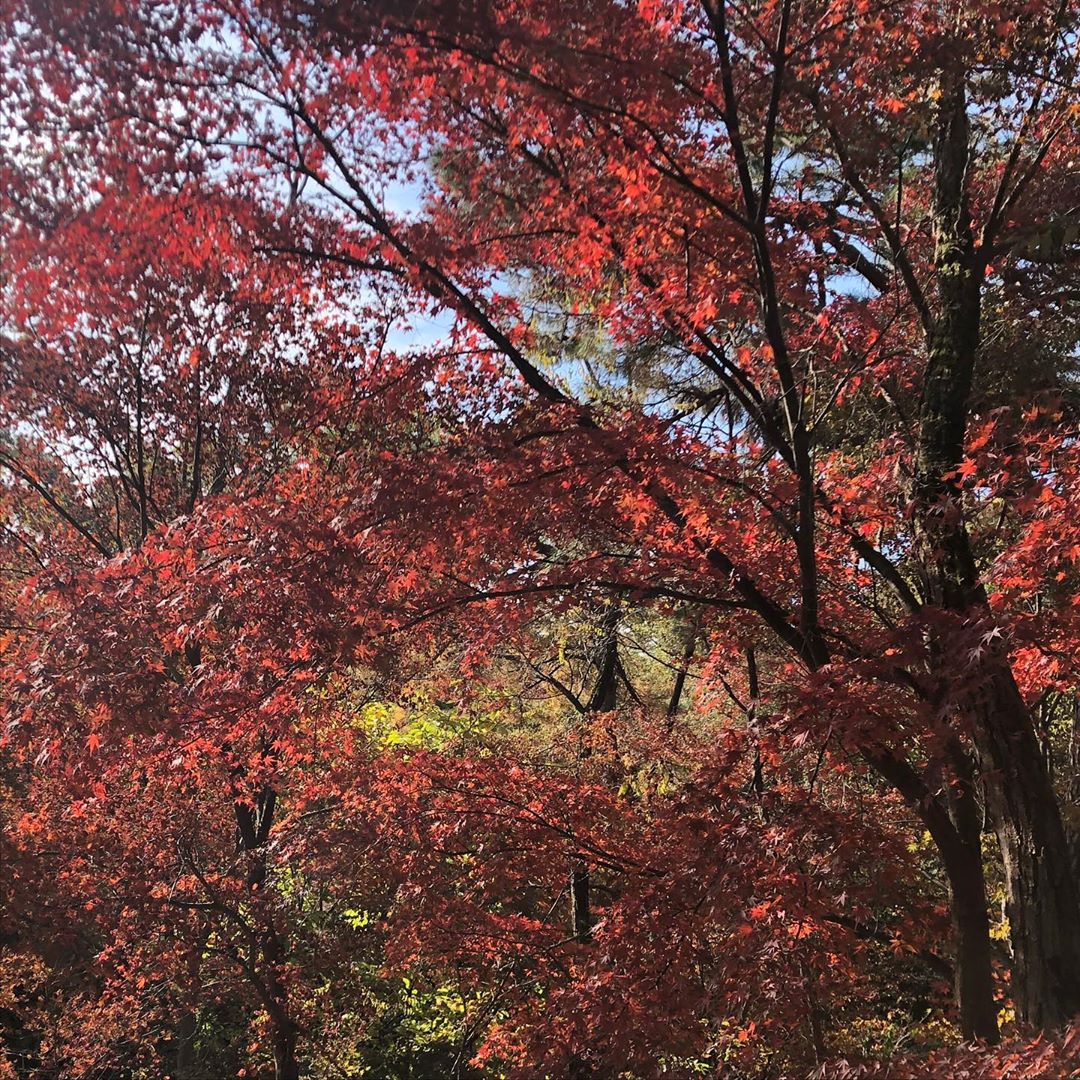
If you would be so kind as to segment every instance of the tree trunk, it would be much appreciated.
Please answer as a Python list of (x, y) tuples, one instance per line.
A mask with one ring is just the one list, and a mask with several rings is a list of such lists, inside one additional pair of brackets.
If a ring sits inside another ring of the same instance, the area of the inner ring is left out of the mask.
[(275, 1025), (273, 1049), (274, 1053), (275, 1075), (275, 1080), (299, 1080), (300, 1075), (296, 1052), (298, 1034), (295, 1028), (289, 1024)]
[[(602, 619), (602, 650), (597, 662), (597, 681), (585, 708), (587, 716), (612, 711), (617, 705), (618, 648), (618, 627), (621, 613), (618, 603), (611, 602)], [(590, 909), (590, 881), (588, 863), (582, 859), (573, 859), (570, 879), (571, 921), (572, 934), (576, 941), (584, 943), (591, 938), (592, 920)], [(591, 747), (583, 746), (580, 757), (588, 757), (591, 753)]]
[(1080, 903), (1067, 836), (1030, 715), (1008, 667), (1003, 664), (986, 680), (977, 737), (1006, 878), (1006, 903), (1013, 954), (1013, 994), (1020, 1017), (1039, 1028), (1057, 1028), (1080, 1012)]
[(575, 940), (584, 944), (590, 940), (592, 925), (589, 897), (590, 883), (588, 867), (584, 862), (576, 861), (572, 870), (570, 884), (572, 933)]
[(954, 981), (964, 1037), (997, 1041), (998, 1035), (991, 968), (991, 943), (981, 853), (981, 823), (971, 781), (973, 764), (958, 745), (947, 746), (952, 774), (945, 779), (946, 799), (930, 790), (918, 772), (907, 761), (885, 749), (866, 748), (864, 755), (878, 774), (900, 792), (908, 806), (916, 813), (930, 834), (941, 857), (949, 885), (955, 956)]
[(195, 1038), (197, 1030), (197, 1015), (193, 1009), (184, 1012), (176, 1023), (175, 1034), (176, 1051), (175, 1056), (175, 1080), (196, 1080), (198, 1073), (195, 1049)]
[(940, 849), (948, 880), (955, 953), (954, 988), (960, 1016), (960, 1027), (965, 1038), (979, 1038), (995, 1044), (998, 1039), (997, 1012), (994, 997), (990, 927), (980, 846), (965, 843)]
[(955, 843), (950, 836), (942, 850), (950, 890), (950, 907), (955, 947), (954, 985), (960, 1016), (960, 1025), (965, 1038), (979, 1038), (995, 1044), (999, 1036), (992, 967), (992, 948), (982, 851), (983, 815), (978, 798), (976, 761), (959, 740), (953, 739), (946, 745), (951, 774), (945, 786), (948, 813), (955, 833)]
[(686, 682), (697, 645), (701, 625), (702, 613), (699, 608), (689, 619), (685, 634), (682, 657), (676, 675), (666, 712), (668, 733), (673, 730), (678, 714), (684, 692)]
[(269, 1016), (272, 1028), (272, 1040), (275, 1068), (275, 1080), (299, 1080), (299, 1068), (296, 1052), (301, 1028), (290, 1017), (287, 991), (280, 981), (278, 969), (283, 959), (283, 950), (281, 942), (273, 927), (269, 926), (259, 937), (258, 944), (267, 972), (260, 985), (260, 993)]
[[(942, 76), (934, 141), (935, 171), (934, 223), (936, 283), (939, 309), (931, 330), (920, 412), (914, 496), (916, 536), (926, 578), (923, 590), (926, 601), (968, 622), (989, 617), (989, 604), (964, 518), (963, 495), (955, 474), (962, 461), (973, 379), (981, 332), (981, 295), (986, 253), (974, 243), (966, 189), (970, 172), (970, 121), (966, 99), (966, 72), (958, 67)], [(959, 704), (970, 719), (1005, 871), (1013, 962), (1014, 994), (1020, 1018), (1039, 1027), (1054, 1028), (1080, 1010), (1080, 908), (1061, 816), (1031, 715), (1018, 690), (1006, 657), (992, 644), (984, 652), (979, 671), (963, 673), (979, 686), (976, 696)], [(942, 668), (941, 679), (956, 684), (957, 672)]]
[[(285, 955), (283, 945), (271, 921), (258, 936), (258, 946), (266, 972), (265, 978), (257, 980), (257, 988), (270, 1017), (276, 1080), (299, 1080), (299, 1068), (296, 1053), (300, 1030), (289, 1014), (287, 990), (279, 982), (277, 970)], [(272, 828), (277, 801), (275, 790), (266, 786), (260, 793), (253, 806), (241, 801), (234, 803), (237, 851), (250, 854), (245, 874), (245, 882), (254, 895), (263, 889), (268, 874), (265, 846)]]
[(198, 1012), (196, 1004), (199, 996), (201, 954), (204, 942), (200, 942), (199, 947), (190, 953), (187, 964), (189, 981), (188, 992), (191, 997), (176, 1023), (175, 1034), (175, 1080), (198, 1080), (201, 1071), (199, 1067), (196, 1051), (196, 1038), (198, 1031)]
[(1080, 883), (1080, 695), (1074, 695), (1071, 704), (1071, 724), (1068, 757), (1069, 761), (1069, 778), (1066, 798), (1065, 817), (1066, 833), (1070, 848), (1074, 881)]

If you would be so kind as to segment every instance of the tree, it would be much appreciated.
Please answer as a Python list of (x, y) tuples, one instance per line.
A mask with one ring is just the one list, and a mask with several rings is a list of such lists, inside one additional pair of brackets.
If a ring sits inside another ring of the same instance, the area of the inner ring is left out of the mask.
[[(457, 640), (466, 670), (484, 671), (502, 641), (571, 596), (706, 611), (714, 650), (763, 659), (770, 679), (740, 699), (756, 739), (858, 757), (886, 805), (891, 790), (930, 833), (949, 884), (958, 1006), (965, 1035), (998, 1036), (982, 830), (993, 828), (1007, 892), (1013, 998), (1026, 1022), (1055, 1029), (1080, 1011), (1080, 901), (1061, 805), (1032, 709), (1049, 694), (1075, 692), (1075, 434), (1077, 104), (1074, 12), (1066, 4), (766, 4), (454, 3), (401, 12), (394, 5), (200, 4), (177, 8), (148, 1), (102, 12), (63, 3), (12, 7), (11, 115), (9, 249), (15, 262), (16, 369), (34, 371), (43, 321), (66, 347), (81, 332), (83, 357), (100, 353), (108, 334), (78, 325), (87, 302), (53, 303), (58, 203), (121, 225), (147, 251), (177, 226), (141, 208), (168, 194), (244, 235), (236, 265), (250, 261), (286, 295), (254, 329), (261, 347), (302, 317), (270, 398), (282, 404), (282, 457), (227, 498), (210, 477), (199, 416), (185, 425), (187, 521), (176, 494), (155, 510), (146, 478), (140, 360), (124, 420), (74, 432), (112, 451), (112, 491), (137, 514), (103, 543), (67, 493), (20, 453), (4, 451), (10, 472), (104, 560), (136, 535), (142, 550), (76, 577), (62, 624), (33, 641), (36, 681), (12, 684), (28, 732), (48, 705), (71, 731), (170, 725), (193, 709), (244, 790), (237, 807), (270, 799), (296, 752), (305, 697), (343, 666), (391, 667)], [(417, 352), (387, 348), (386, 326), (402, 313), (443, 319), (442, 340)], [(171, 275), (158, 331), (185, 341), (205, 316)], [(123, 610), (128, 629), (88, 670), (72, 669), (111, 612)], [(531, 668), (583, 714), (612, 711), (618, 696), (589, 701), (533, 655)], [(433, 897), (446, 853), (418, 826), (411, 841)], [(607, 796), (591, 788), (557, 797), (581, 809), (571, 837), (588, 836)], [(11, 393), (11, 427), (45, 424), (37, 397)], [(70, 397), (53, 341), (34, 385)], [(125, 350), (138, 340), (139, 306), (122, 287)], [(266, 371), (265, 356), (223, 355), (229, 374)], [(52, 612), (65, 585), (39, 582), (33, 602)], [(562, 845), (581, 899), (588, 859)], [(310, 384), (298, 354), (329, 362)], [(174, 692), (161, 643), (185, 670)], [(151, 654), (166, 672), (149, 678), (133, 662)], [(238, 737), (228, 716), (259, 712)], [(242, 351), (245, 334), (228, 327), (221, 338)], [(1018, 354), (1030, 386), (1008, 374)], [(421, 192), (399, 209), (402, 186)]]

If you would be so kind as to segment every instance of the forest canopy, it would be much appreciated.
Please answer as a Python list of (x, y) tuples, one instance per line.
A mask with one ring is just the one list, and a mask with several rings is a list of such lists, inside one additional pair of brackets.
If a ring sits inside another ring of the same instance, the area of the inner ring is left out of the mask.
[(0, 1072), (1, 1080), (435, 1080), (726, 1078), (1065, 1080), (1080, 1069), (1080, 9), (1066, 0), (3, 0), (0, 18)]

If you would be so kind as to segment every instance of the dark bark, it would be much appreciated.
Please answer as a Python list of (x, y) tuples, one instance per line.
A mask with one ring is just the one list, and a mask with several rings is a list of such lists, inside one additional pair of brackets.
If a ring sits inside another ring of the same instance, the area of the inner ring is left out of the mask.
[(1005, 872), (1006, 902), (1013, 956), (1013, 995), (1020, 1017), (1040, 1028), (1057, 1028), (1080, 1012), (1080, 906), (1070, 849), (1057, 802), (1030, 715), (1008, 667), (1002, 663), (983, 686), (977, 735), (990, 804)]
[(816, 1065), (820, 1066), (828, 1059), (828, 1053), (822, 1020), (822, 1011), (819, 1004), (815, 988), (816, 976), (804, 963), (802, 971), (805, 987), (807, 1015), (815, 1061)]
[[(620, 611), (617, 603), (611, 603), (604, 615), (602, 627), (603, 636), (600, 655), (597, 662), (597, 681), (585, 707), (588, 714), (611, 711), (616, 707), (619, 669), (618, 634)], [(572, 935), (576, 941), (584, 943), (591, 939), (592, 921), (590, 906), (590, 880), (588, 864), (584, 859), (574, 859), (570, 877), (571, 923)], [(582, 756), (588, 756), (589, 750), (584, 748)]]
[(620, 612), (617, 604), (612, 603), (605, 613), (602, 625), (603, 638), (602, 649), (597, 666), (598, 672), (595, 686), (586, 707), (589, 712), (608, 712), (614, 709), (617, 703), (618, 647), (618, 629)]
[[(257, 946), (266, 972), (256, 978), (256, 988), (270, 1017), (276, 1080), (299, 1080), (299, 1066), (296, 1054), (300, 1028), (289, 1014), (287, 989), (279, 982), (278, 972), (285, 950), (281, 939), (273, 925), (269, 923), (257, 936)], [(267, 786), (260, 792), (253, 805), (238, 800), (233, 806), (237, 830), (237, 852), (247, 852), (250, 860), (245, 875), (247, 886), (254, 891), (263, 889), (268, 872), (265, 849), (273, 824), (276, 807), (276, 792)]]
[(272, 925), (268, 925), (257, 936), (257, 942), (265, 970), (257, 979), (257, 990), (270, 1018), (275, 1071), (275, 1080), (299, 1080), (299, 1066), (297, 1052), (300, 1029), (289, 1013), (287, 989), (280, 983), (279, 970), (284, 958), (284, 948), (281, 939)]
[(980, 1038), (993, 1043), (999, 1037), (992, 968), (992, 947), (982, 852), (982, 812), (977, 800), (975, 762), (958, 742), (953, 742), (948, 749), (953, 772), (946, 785), (949, 813), (956, 835), (956, 843), (946, 842), (941, 850), (949, 884), (950, 908), (955, 946), (954, 988), (960, 1015), (960, 1027), (966, 1038)]
[(237, 849), (243, 851), (254, 851), (263, 845), (268, 838), (272, 826), (276, 802), (276, 792), (268, 787), (262, 790), (252, 806), (242, 802), (235, 803), (235, 815), (237, 827)]
[(701, 620), (701, 612), (697, 611), (690, 619), (687, 626), (682, 656), (676, 675), (666, 711), (669, 732), (672, 730), (680, 708), (686, 682), (697, 645)]
[[(970, 134), (963, 71), (956, 71), (943, 80), (935, 139), (935, 264), (939, 308), (929, 336), (929, 353), (920, 412), (915, 484), (915, 520), (924, 573), (924, 598), (966, 622), (988, 616), (990, 610), (963, 515), (962, 496), (954, 476), (962, 460), (972, 384), (980, 338), (980, 307), (985, 258), (974, 242), (967, 203)], [(1014, 962), (1014, 994), (1020, 1018), (1039, 1027), (1055, 1028), (1080, 1010), (1080, 908), (1061, 816), (1031, 715), (1018, 690), (1006, 657), (997, 648), (986, 648), (976, 677), (979, 689), (958, 703), (971, 725), (1004, 866)], [(956, 672), (942, 668), (942, 679), (955, 684)]]
[(295, 1027), (291, 1025), (275, 1025), (273, 1043), (275, 1071), (275, 1080), (299, 1080), (300, 1074), (296, 1051), (298, 1033)]
[(954, 987), (960, 1015), (960, 1026), (965, 1038), (978, 1038), (997, 1043), (999, 1033), (993, 991), (991, 938), (981, 851), (977, 846), (961, 845), (954, 852), (942, 853), (949, 883), (951, 915), (955, 946)]
[(590, 881), (587, 866), (583, 863), (576, 863), (572, 870), (570, 887), (571, 901), (572, 930), (574, 939), (582, 944), (590, 940), (592, 928), (590, 910)]
[(758, 725), (757, 709), (760, 696), (760, 690), (755, 647), (750, 646), (745, 649), (747, 668), (749, 701), (748, 705), (747, 724), (753, 734), (755, 742), (755, 751), (753, 765), (753, 772), (750, 787), (756, 796), (761, 796), (764, 791), (764, 778)]
[(296, 1050), (301, 1029), (289, 1015), (287, 991), (279, 979), (278, 972), (284, 957), (284, 949), (280, 938), (272, 926), (268, 926), (259, 936), (259, 946), (266, 969), (266, 974), (261, 981), (260, 994), (271, 1020), (273, 1049), (275, 1068), (275, 1080), (299, 1080), (299, 1066)]
[[(816, 491), (811, 444), (805, 424), (802, 395), (792, 380), (765, 232), (765, 216), (770, 180), (767, 154), (759, 200), (755, 195), (740, 129), (724, 3), (704, 2), (717, 47), (725, 107), (724, 119), (752, 227), (765, 331), (774, 352), (790, 436), (790, 453), (784, 457), (795, 470), (800, 486), (796, 538), (801, 590), (797, 629), (774, 606), (757, 603), (756, 590), (741, 590), (749, 603), (813, 671), (830, 663), (830, 650), (818, 621), (815, 521)], [(947, 810), (930, 792), (909, 764), (871, 746), (864, 756), (880, 775), (895, 786), (931, 831), (949, 874), (957, 952), (957, 992), (965, 1033), (996, 1040), (997, 1030), (989, 962), (990, 944), (979, 836), (963, 836)], [(934, 327), (927, 302), (899, 237), (852, 168), (841, 139), (836, 138), (842, 169), (882, 223), (897, 265), (925, 328), (934, 331), (927, 374), (927, 407), (920, 418), (926, 445), (940, 458), (940, 448), (963, 440), (978, 328), (979, 279), (963, 269), (953, 271), (941, 321)], [(938, 238), (952, 238), (943, 250), (943, 267), (971, 237), (963, 196), (967, 159), (967, 119), (961, 84), (959, 109), (946, 93), (941, 115), (945, 120), (937, 145), (939, 209), (949, 221)], [(938, 513), (941, 480), (954, 466), (955, 454), (947, 466), (920, 471), (931, 482), (917, 492), (932, 514)], [(770, 131), (776, 120), (783, 70), (785, 28), (782, 20), (774, 73), (773, 94), (766, 126)], [(975, 567), (969, 546), (954, 543), (947, 554), (966, 571)], [(975, 310), (975, 331), (970, 343), (956, 343), (970, 327), (971, 300)], [(900, 596), (906, 601), (915, 599), (901, 578)], [(870, 565), (887, 561), (871, 551)], [(944, 513), (939, 520), (951, 525)]]
[(1067, 808), (1066, 825), (1072, 863), (1074, 880), (1080, 882), (1080, 695), (1075, 695), (1071, 703), (1071, 726), (1068, 752), (1069, 774), (1067, 793)]
[(181, 1016), (176, 1025), (174, 1037), (176, 1046), (175, 1059), (175, 1080), (195, 1080), (198, 1076), (198, 1067), (196, 1058), (195, 1037), (197, 1029), (197, 1017), (194, 1010), (187, 1010)]
[(196, 1050), (196, 1038), (198, 1030), (198, 1013), (196, 1005), (199, 996), (200, 974), (200, 956), (202, 949), (202, 944), (189, 955), (187, 966), (189, 983), (188, 991), (190, 998), (177, 1021), (174, 1034), (175, 1044), (175, 1080), (199, 1080), (200, 1073)]
[(980, 818), (974, 796), (973, 765), (953, 747), (949, 748), (954, 773), (944, 784), (952, 792), (947, 801), (933, 794), (917, 771), (904, 759), (885, 749), (868, 748), (865, 755), (876, 772), (897, 790), (926, 827), (940, 855), (948, 880), (955, 952), (954, 983), (963, 1034), (968, 1038), (981, 1038), (991, 1043), (998, 1040), (991, 962), (992, 951), (982, 858)]

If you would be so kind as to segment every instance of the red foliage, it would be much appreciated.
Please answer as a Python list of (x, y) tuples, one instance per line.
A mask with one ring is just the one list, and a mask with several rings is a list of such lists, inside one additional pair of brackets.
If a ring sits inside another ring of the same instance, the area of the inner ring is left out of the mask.
[(1024, 1042), (1014, 1042), (995, 1048), (971, 1047), (935, 1052), (920, 1058), (900, 1059), (885, 1063), (860, 1066), (841, 1063), (826, 1066), (812, 1074), (815, 1080), (909, 1080), (936, 1080), (945, 1076), (961, 1080), (1070, 1080), (1080, 1072), (1080, 1025), (1073, 1024), (1056, 1038), (1039, 1038)]
[[(382, 949), (389, 965), (428, 967), (497, 1003), (470, 1020), (475, 1057), (522, 1076), (588, 1067), (656, 1075), (680, 1054), (751, 1070), (804, 1018), (810, 1033), (788, 1055), (801, 1068), (826, 1048), (817, 1022), (873, 993), (871, 943), (938, 964), (944, 916), (918, 898), (907, 834), (926, 831), (944, 865), (958, 946), (976, 939), (980, 980), (959, 1002), (964, 1034), (997, 1035), (982, 849), (983, 811), (997, 829), (1015, 956), (1010, 985), (1023, 1020), (1057, 1027), (1080, 1007), (1076, 884), (1034, 703), (1075, 691), (1080, 644), (1080, 448), (1076, 436), (1075, 210), (1080, 194), (1074, 12), (1049, 0), (972, 5), (955, 17), (925, 0), (721, 3), (500, 0), (406, 6), (292, 1), (86, 3), (7, 3), (4, 90), (4, 371), (0, 374), (3, 734), (7, 916), (15, 940), (46, 933), (50, 965), (66, 947), (82, 958), (64, 987), (70, 1017), (40, 1058), (67, 1076), (154, 1061), (182, 1013), (231, 995), (243, 997), (281, 1080), (297, 1076), (297, 1045), (324, 1021), (313, 1003), (335, 977), (344, 1001), (363, 1002), (355, 957)], [(602, 603), (659, 618), (695, 613), (685, 664), (702, 677), (689, 726), (624, 682), (605, 703), (554, 676), (545, 622)], [(427, 680), (459, 714), (514, 697), (508, 652), (582, 717), (571, 748), (512, 737), (390, 754), (354, 718), (361, 705)], [(1072, 1030), (1059, 1041), (922, 1059), (909, 1075), (1064, 1076), (1077, 1051)], [(580, 865), (596, 887), (589, 933), (565, 933), (566, 884)], [(370, 936), (312, 916), (307, 890), (334, 911), (362, 902), (381, 914)], [(646, 765), (670, 770), (651, 790), (634, 789)]]

